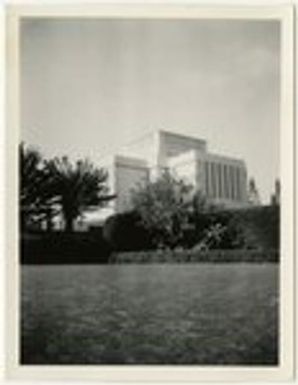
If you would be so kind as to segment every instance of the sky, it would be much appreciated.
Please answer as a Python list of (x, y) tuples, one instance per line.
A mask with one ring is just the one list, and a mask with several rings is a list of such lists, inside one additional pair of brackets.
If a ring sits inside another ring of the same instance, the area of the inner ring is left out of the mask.
[(249, 177), (254, 177), (263, 202), (267, 203), (274, 187), (274, 181), (279, 175), (280, 95), (280, 26), (278, 21), (202, 20), (62, 19), (28, 19), (21, 21), (21, 138), (28, 144), (38, 147), (46, 157), (68, 155), (73, 159), (87, 157), (100, 166), (100, 159), (117, 151), (121, 145), (151, 130), (162, 129), (190, 135), (207, 140), (209, 151), (243, 159), (246, 163)]

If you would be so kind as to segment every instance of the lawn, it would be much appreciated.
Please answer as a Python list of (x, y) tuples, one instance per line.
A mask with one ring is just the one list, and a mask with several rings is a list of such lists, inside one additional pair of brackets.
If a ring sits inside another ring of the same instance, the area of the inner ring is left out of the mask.
[(66, 266), (22, 266), (22, 348), (21, 363), (26, 364), (193, 364), (276, 365), (278, 360), (278, 264), (236, 264), (134, 265)]

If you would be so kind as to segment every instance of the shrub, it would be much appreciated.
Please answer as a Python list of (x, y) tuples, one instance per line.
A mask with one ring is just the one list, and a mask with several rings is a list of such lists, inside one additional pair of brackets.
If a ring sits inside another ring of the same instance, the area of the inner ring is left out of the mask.
[(139, 186), (132, 191), (132, 207), (138, 214), (143, 225), (150, 233), (153, 244), (157, 248), (174, 248), (181, 245), (183, 241), (184, 228), (188, 224), (189, 218), (189, 213), (192, 208), (192, 186), (187, 184), (181, 179), (177, 179), (171, 175), (169, 171), (165, 171), (155, 180)]
[[(198, 249), (221, 249), (225, 250), (234, 249), (279, 249), (279, 210), (278, 206), (263, 206), (234, 210), (213, 210), (209, 212), (202, 212), (194, 218), (190, 214), (189, 224), (183, 228), (183, 236), (176, 248), (191, 249), (195, 247)], [(131, 251), (157, 249), (156, 241), (156, 233), (160, 230), (153, 228), (151, 230), (145, 229), (143, 224), (136, 212), (118, 214), (109, 218), (104, 227), (104, 237), (114, 251)]]
[(29, 234), (23, 234), (20, 245), (21, 257), (21, 262), (25, 264), (64, 264), (107, 263), (109, 259), (111, 251), (107, 243), (103, 239), (100, 232), (93, 233), (91, 232), (78, 232), (72, 233), (56, 232), (48, 233), (39, 232), (41, 233)]
[[(199, 223), (196, 223), (196, 230), (192, 237), (192, 246), (209, 241), (209, 248), (226, 249), (279, 249), (279, 206), (260, 206), (245, 209), (231, 210), (220, 210), (201, 215)], [(219, 233), (214, 230), (218, 228), (224, 229)], [(208, 239), (207, 233), (210, 233)]]
[(103, 237), (107, 242), (112, 249), (116, 251), (144, 250), (151, 249), (151, 237), (149, 231), (144, 228), (137, 213), (133, 212), (123, 213), (114, 215), (108, 218), (105, 223), (103, 229)]
[(264, 206), (262, 207), (257, 207), (245, 210), (241, 214), (240, 210), (236, 218), (243, 231), (245, 240), (245, 246), (249, 248), (275, 249), (279, 249), (280, 245), (280, 215), (279, 206)]

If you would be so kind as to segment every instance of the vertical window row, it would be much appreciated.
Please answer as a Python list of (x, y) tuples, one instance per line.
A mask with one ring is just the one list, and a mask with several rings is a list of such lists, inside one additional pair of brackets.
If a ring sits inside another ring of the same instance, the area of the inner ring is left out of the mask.
[(228, 166), (226, 164), (223, 166), (223, 170), (224, 186), (224, 197), (228, 199), (229, 197), (229, 192), (230, 188), (229, 190), (228, 175)]
[(206, 196), (209, 197), (210, 195), (209, 182), (210, 184), (209, 179), (210, 181), (209, 174), (209, 163), (207, 162), (206, 161), (204, 165), (205, 167), (205, 188)]
[(236, 198), (239, 202), (240, 198), (240, 171), (238, 167), (235, 169), (236, 173)]
[(234, 200), (242, 200), (242, 170), (238, 167), (233, 166), (229, 165), (212, 162), (204, 162), (205, 188), (206, 196), (212, 198), (222, 198)]
[(212, 187), (212, 197), (216, 198), (216, 181), (215, 168), (215, 164), (213, 163), (211, 163), (211, 171)]

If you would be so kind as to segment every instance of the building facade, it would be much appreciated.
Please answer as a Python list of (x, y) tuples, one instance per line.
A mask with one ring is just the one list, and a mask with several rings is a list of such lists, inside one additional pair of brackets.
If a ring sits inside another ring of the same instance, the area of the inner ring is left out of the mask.
[(210, 203), (227, 208), (239, 208), (247, 206), (247, 175), (245, 162), (242, 160), (210, 153), (208, 151), (206, 141), (184, 135), (166, 131), (156, 131), (134, 141), (120, 150), (118, 155), (111, 156), (106, 165), (109, 175), (110, 191), (118, 196), (102, 212), (102, 216), (106, 217), (114, 213), (128, 211), (131, 207), (131, 192), (134, 188), (158, 177), (163, 170), (167, 169), (176, 177), (184, 180), (202, 193)]

